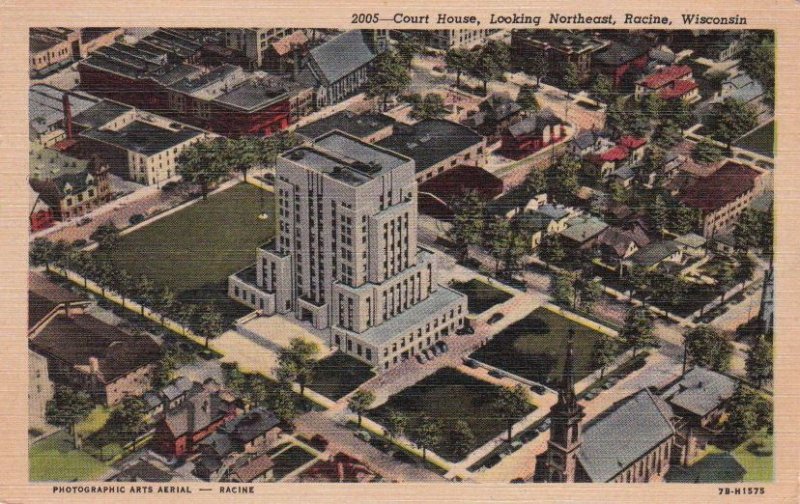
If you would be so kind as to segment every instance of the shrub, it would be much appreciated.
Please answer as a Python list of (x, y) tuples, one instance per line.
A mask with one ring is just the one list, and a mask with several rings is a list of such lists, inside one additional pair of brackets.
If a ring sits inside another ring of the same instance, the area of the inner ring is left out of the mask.
[(131, 225), (135, 225), (140, 223), (144, 221), (145, 217), (141, 214), (134, 214), (129, 218), (129, 222)]
[(72, 242), (72, 246), (76, 248), (81, 248), (87, 245), (87, 240), (83, 239), (77, 239)]

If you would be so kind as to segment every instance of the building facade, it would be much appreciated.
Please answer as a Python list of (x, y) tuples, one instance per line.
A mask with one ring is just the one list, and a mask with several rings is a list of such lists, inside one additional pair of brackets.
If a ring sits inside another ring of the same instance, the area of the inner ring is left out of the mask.
[(320, 329), (331, 328), (330, 345), (380, 369), (386, 369), (460, 328), (466, 315), (466, 297), (437, 284), (434, 254), (417, 245), (417, 192), (413, 160), (338, 132), (315, 139), (313, 146), (298, 147), (278, 158), (275, 188), (278, 210), (276, 239), (272, 247), (258, 249), (256, 267), (230, 277), (229, 296), (265, 313), (292, 314)]
[(28, 385), (29, 427), (41, 427), (46, 425), (45, 415), (47, 402), (53, 398), (54, 394), (54, 387), (52, 382), (49, 378), (47, 359), (43, 356), (31, 350), (28, 350), (28, 362), (29, 376)]
[(582, 32), (567, 30), (549, 30), (532, 29), (528, 30), (512, 30), (511, 51), (515, 61), (518, 61), (524, 70), (536, 74), (529, 62), (534, 59), (540, 58), (547, 62), (547, 74), (559, 78), (563, 75), (565, 69), (571, 64), (575, 66), (580, 82), (587, 82), (591, 76), (593, 54), (607, 47), (611, 43), (591, 35), (586, 32)]
[(453, 29), (449, 30), (426, 30), (426, 44), (433, 48), (445, 51), (456, 48), (461, 48), (470, 49), (485, 42), (487, 37), (491, 30), (480, 30)]

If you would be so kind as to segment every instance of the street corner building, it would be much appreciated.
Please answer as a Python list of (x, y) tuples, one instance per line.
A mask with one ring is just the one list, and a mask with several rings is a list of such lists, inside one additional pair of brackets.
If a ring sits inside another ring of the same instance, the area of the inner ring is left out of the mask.
[(437, 266), (434, 254), (417, 244), (417, 189), (414, 160), (334, 130), (310, 144), (293, 149), (278, 158), (275, 187), (278, 209), (276, 237), (273, 244), (258, 249), (256, 265), (229, 278), (229, 295), (264, 314), (289, 313), (319, 329), (330, 328), (331, 345), (381, 370), (385, 370), (425, 349), (463, 326), (467, 312), (465, 295), (437, 284)]

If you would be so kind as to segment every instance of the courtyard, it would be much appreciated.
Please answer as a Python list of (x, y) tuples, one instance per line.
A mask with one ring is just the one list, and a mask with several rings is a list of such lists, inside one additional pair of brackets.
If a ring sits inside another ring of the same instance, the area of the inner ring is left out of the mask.
[(463, 293), (468, 296), (468, 309), (470, 313), (476, 315), (484, 312), (496, 305), (503, 303), (512, 297), (512, 295), (489, 284), (478, 279), (474, 278), (465, 282), (453, 281), (450, 286), (456, 290)]
[(565, 358), (566, 339), (569, 329), (575, 329), (574, 351), (575, 355), (575, 380), (578, 381), (592, 372), (592, 350), (601, 333), (564, 317), (546, 308), (539, 307), (522, 319), (512, 324), (498, 334), (484, 346), (469, 356), (474, 359), (533, 381), (552, 386), (557, 382), (561, 374)]
[[(274, 200), (272, 193), (244, 183), (210, 196), (206, 201), (200, 201), (122, 237), (120, 244), (111, 254), (111, 258), (117, 266), (129, 272), (135, 278), (143, 274), (159, 285), (166, 285), (175, 291), (180, 301), (197, 303), (214, 302), (230, 319), (249, 313), (249, 308), (227, 299), (227, 277), (255, 261), (255, 250), (274, 236)], [(262, 207), (262, 197), (269, 219), (258, 220)]]
[[(426, 416), (441, 421), (443, 425), (441, 442), (436, 446), (430, 448), (443, 458), (454, 461), (460, 458), (455, 452), (455, 445), (451, 441), (454, 423), (458, 420), (463, 420), (468, 424), (474, 435), (475, 441), (469, 448), (473, 451), (506, 430), (506, 424), (493, 409), (492, 404), (501, 388), (460, 372), (454, 368), (446, 367), (392, 396), (383, 404), (369, 411), (366, 415), (386, 427), (388, 418), (393, 411), (406, 416), (409, 420), (405, 434), (410, 440), (415, 441), (415, 429), (420, 418)], [(535, 405), (530, 405), (530, 412), (535, 410)]]
[(97, 480), (105, 473), (109, 471), (109, 466), (102, 463), (85, 452), (74, 448), (72, 436), (65, 431), (61, 431), (32, 445), (29, 451), (29, 475), (31, 481), (80, 481)]

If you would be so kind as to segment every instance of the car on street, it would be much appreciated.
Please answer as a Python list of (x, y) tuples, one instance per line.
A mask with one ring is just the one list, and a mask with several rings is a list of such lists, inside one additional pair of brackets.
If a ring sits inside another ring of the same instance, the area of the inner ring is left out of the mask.
[(531, 390), (537, 394), (539, 395), (543, 395), (546, 393), (546, 389), (543, 385), (539, 384), (535, 384), (531, 386)]
[(465, 358), (464, 360), (464, 364), (468, 367), (474, 369), (479, 367), (477, 362), (474, 360), (469, 358)]
[(444, 342), (442, 341), (438, 341), (435, 345), (441, 352), (442, 353), (446, 353), (449, 349), (448, 345)]
[(550, 428), (551, 423), (551, 419), (550, 418), (546, 418), (543, 422), (538, 425), (537, 430), (541, 433), (545, 432), (546, 431)]
[(501, 379), (505, 377), (504, 373), (498, 370), (494, 369), (493, 369), (488, 372), (488, 375), (498, 379)]
[(487, 321), (488, 324), (494, 324), (504, 318), (503, 314), (499, 312), (497, 312), (490, 316), (488, 320)]
[(456, 335), (471, 335), (475, 333), (475, 329), (471, 326), (469, 325), (465, 325), (465, 326), (457, 330), (456, 331)]
[(429, 350), (423, 350), (422, 353), (424, 355), (425, 359), (429, 361), (433, 359), (433, 356), (427, 351)]
[(422, 363), (426, 362), (421, 354), (418, 354), (415, 356), (417, 361), (422, 364)]

